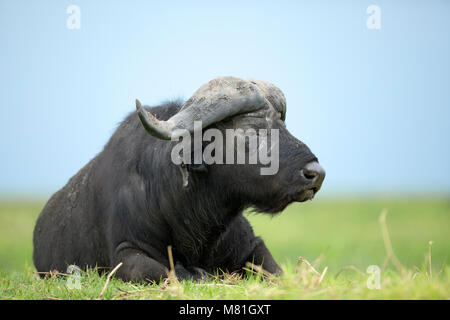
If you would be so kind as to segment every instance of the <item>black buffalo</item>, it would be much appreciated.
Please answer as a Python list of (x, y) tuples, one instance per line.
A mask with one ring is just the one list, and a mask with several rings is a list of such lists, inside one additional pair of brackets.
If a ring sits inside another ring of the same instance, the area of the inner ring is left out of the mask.
[[(258, 264), (271, 273), (281, 273), (280, 269), (261, 238), (255, 236), (249, 223), (243, 215), (243, 209), (250, 208), (258, 212), (278, 213), (292, 202), (310, 200), (321, 186), (325, 173), (308, 147), (290, 134), (284, 124), (286, 108), (284, 95), (276, 86), (260, 80), (246, 80), (230, 77), (216, 78), (200, 88), (186, 103), (172, 102), (151, 108), (143, 108), (137, 100), (137, 111), (129, 115), (120, 125), (102, 151), (84, 167), (60, 190), (51, 197), (39, 217), (34, 230), (34, 264), (39, 272), (54, 270), (65, 271), (68, 265), (74, 264), (81, 267), (113, 267), (123, 262), (116, 275), (125, 281), (161, 281), (169, 267), (167, 247), (172, 245), (176, 276), (181, 279), (200, 279), (206, 273), (214, 273), (218, 270), (231, 271), (241, 270), (247, 261)], [(176, 141), (169, 141), (181, 128), (193, 133), (193, 120), (201, 120), (203, 129), (215, 128), (223, 132), (228, 128), (279, 129), (279, 171), (273, 175), (261, 175), (262, 164), (193, 164), (187, 163), (175, 164), (171, 159), (171, 153)]]

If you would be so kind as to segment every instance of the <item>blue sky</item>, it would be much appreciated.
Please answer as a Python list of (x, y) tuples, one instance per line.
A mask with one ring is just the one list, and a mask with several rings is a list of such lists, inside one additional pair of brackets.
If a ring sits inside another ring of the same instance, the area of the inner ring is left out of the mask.
[[(293, 134), (309, 145), (327, 171), (323, 192), (328, 194), (345, 193), (447, 193), (450, 189), (450, 110), (450, 1), (321, 1), (64, 1), (2, 1), (0, 5), (0, 144), (1, 148), (0, 195), (48, 195), (62, 187), (71, 176), (100, 151), (120, 121), (134, 109), (134, 99), (139, 98), (144, 104), (156, 104), (168, 98), (188, 97), (204, 83), (218, 76), (229, 75), (267, 80), (282, 88), (287, 98), (287, 126)], [(371, 30), (366, 27), (367, 7), (373, 4), (381, 8), (381, 30)], [(71, 30), (66, 27), (67, 7), (73, 4), (79, 6), (81, 13), (81, 30)]]

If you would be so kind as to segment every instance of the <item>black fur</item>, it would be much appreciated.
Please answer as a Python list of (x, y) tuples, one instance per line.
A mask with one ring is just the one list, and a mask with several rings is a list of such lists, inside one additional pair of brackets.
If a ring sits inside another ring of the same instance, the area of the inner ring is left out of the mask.
[[(159, 140), (151, 136), (145, 131), (136, 114), (132, 112), (120, 125), (104, 149), (72, 178), (67, 185), (53, 195), (44, 208), (35, 226), (33, 259), (37, 270), (42, 272), (53, 270), (65, 271), (69, 263), (84, 267), (113, 267), (123, 261), (123, 266), (117, 271), (117, 276), (125, 280), (159, 280), (165, 277), (169, 263), (166, 246), (172, 245), (177, 277), (199, 279), (202, 275), (201, 269), (211, 273), (219, 269), (231, 271), (240, 270), (248, 260), (261, 265), (270, 272), (277, 273), (281, 271), (261, 239), (255, 236), (247, 220), (242, 214), (243, 208), (254, 207), (257, 211), (279, 212), (292, 202), (305, 183), (295, 172), (307, 163), (317, 159), (306, 146), (289, 134), (280, 119), (275, 126), (280, 129), (280, 170), (275, 176), (261, 176), (257, 165), (210, 165), (204, 170), (189, 170), (189, 187), (183, 188), (180, 167), (170, 161), (170, 152), (175, 142)], [(181, 103), (173, 102), (149, 109), (158, 119), (166, 120), (180, 109)], [(227, 126), (225, 121), (216, 127)]]

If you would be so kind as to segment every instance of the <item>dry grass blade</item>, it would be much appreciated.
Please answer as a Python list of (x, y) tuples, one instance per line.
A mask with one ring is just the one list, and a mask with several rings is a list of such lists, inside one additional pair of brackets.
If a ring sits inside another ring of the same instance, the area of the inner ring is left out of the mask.
[(299, 257), (298, 261), (297, 262), (297, 266), (299, 266), (303, 263), (308, 266), (310, 270), (314, 272), (315, 274), (319, 276), (321, 275), (307, 260), (302, 257)]
[(171, 282), (178, 282), (178, 279), (176, 275), (175, 269), (173, 256), (172, 251), (172, 247), (170, 244), (167, 248), (168, 252), (169, 265), (170, 269), (167, 273), (167, 270), (166, 270), (168, 278), (164, 281), (164, 284), (167, 285)]
[(342, 268), (336, 273), (335, 278), (339, 278), (338, 277), (343, 271), (348, 270), (352, 270), (356, 271), (359, 275), (364, 275), (364, 274), (361, 270), (356, 267), (352, 265), (348, 265), (350, 266), (346, 266)]
[(105, 292), (108, 285), (112, 277), (116, 272), (123, 264), (121, 261), (108, 275), (104, 286), (99, 296), (98, 296), (97, 300), (101, 300), (103, 297), (104, 292)]
[(174, 263), (173, 258), (172, 251), (172, 247), (170, 244), (168, 247), (168, 255), (170, 267), (170, 271), (176, 272), (175, 271)]
[(328, 266), (326, 266), (323, 271), (319, 279), (318, 283), (319, 285), (322, 281), (324, 277), (327, 272), (328, 268)]
[(132, 297), (135, 296), (141, 296), (151, 292), (163, 292), (163, 290), (156, 288), (134, 289), (136, 290), (134, 290), (128, 291), (121, 288), (117, 288), (121, 293), (118, 297), (114, 297), (113, 300), (119, 300)]
[(136, 289), (134, 290), (128, 291), (120, 288), (116, 288), (120, 291), (127, 294), (131, 294), (139, 292), (143, 292), (156, 291), (162, 291), (161, 289), (155, 288)]
[(160, 287), (162, 290), (166, 290), (169, 286), (170, 285), (174, 285), (179, 284), (179, 282), (177, 276), (175, 272), (175, 265), (173, 261), (172, 246), (167, 246), (167, 254), (169, 258), (169, 264), (170, 270), (166, 269), (167, 277), (163, 282)]
[(386, 222), (386, 216), (388, 212), (388, 210), (387, 209), (383, 209), (380, 215), (380, 216), (379, 220), (382, 233), (382, 235), (387, 255), (383, 265), (382, 271), (384, 271), (390, 259), (392, 261), (394, 265), (401, 274), (405, 274), (405, 269), (396, 256), (393, 251), (391, 242)]
[(260, 267), (262, 266), (256, 265), (250, 262), (246, 262), (246, 267), (248, 268), (243, 268), (243, 269), (251, 272), (257, 274), (261, 274), (268, 278), (273, 276), (274, 275)]
[(431, 249), (433, 242), (431, 241), (429, 241), (429, 248), (428, 257), (429, 271), (430, 277), (432, 280), (432, 266), (431, 253)]
[(326, 257), (324, 252), (322, 252), (319, 256), (319, 257), (314, 260), (311, 264), (311, 265), (316, 266), (320, 265), (325, 259), (325, 257)]
[(236, 287), (236, 284), (231, 284), (215, 283), (197, 283), (196, 286), (210, 286), (214, 287), (216, 286), (221, 287), (219, 286), (228, 287)]
[(48, 272), (33, 272), (40, 275), (41, 275), (41, 274), (52, 277), (55, 276), (63, 276), (67, 277), (72, 275), (64, 273), (61, 273), (57, 271), (52, 271)]

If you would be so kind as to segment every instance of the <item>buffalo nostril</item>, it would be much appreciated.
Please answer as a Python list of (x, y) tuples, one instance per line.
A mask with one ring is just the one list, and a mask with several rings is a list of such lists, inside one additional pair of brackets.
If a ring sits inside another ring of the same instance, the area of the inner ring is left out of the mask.
[(320, 188), (325, 177), (325, 173), (324, 169), (320, 166), (318, 162), (314, 161), (307, 164), (302, 170), (303, 176), (308, 180), (310, 180), (313, 185), (317, 190), (320, 189)]
[(313, 171), (305, 170), (304, 169), (303, 173), (306, 179), (307, 178), (308, 180), (312, 180), (319, 175), (318, 174), (318, 173)]

